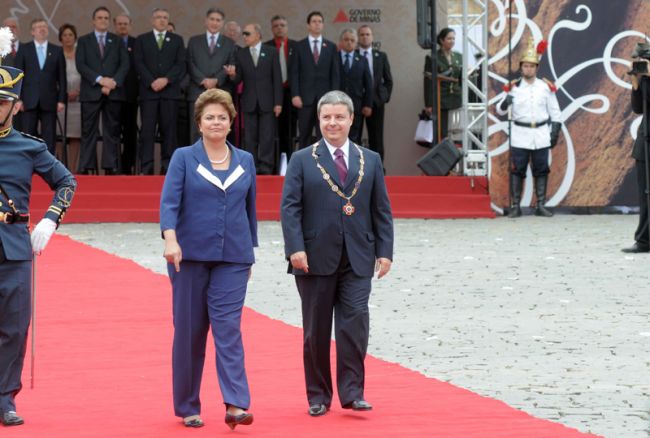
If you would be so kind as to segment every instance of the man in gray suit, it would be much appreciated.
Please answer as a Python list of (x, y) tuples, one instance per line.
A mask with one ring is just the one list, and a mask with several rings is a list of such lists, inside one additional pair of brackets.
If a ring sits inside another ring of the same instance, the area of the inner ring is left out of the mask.
[(187, 63), (190, 82), (187, 97), (189, 104), (189, 119), (191, 123), (191, 142), (197, 141), (199, 135), (198, 128), (194, 122), (194, 102), (203, 91), (215, 88), (223, 89), (228, 79), (224, 66), (234, 64), (236, 47), (234, 42), (221, 33), (225, 16), (222, 10), (215, 8), (210, 8), (206, 13), (206, 33), (200, 34), (190, 38), (187, 49)]
[(293, 273), (301, 299), (304, 332), (303, 353), (310, 416), (324, 415), (331, 405), (333, 392), (330, 368), (330, 348), (333, 312), (337, 354), (337, 381), (339, 401), (344, 409), (366, 411), (373, 408), (364, 398), (364, 363), (369, 337), (369, 313), (368, 304), (373, 274), (376, 270), (380, 279), (390, 270), (393, 253), (393, 226), (391, 208), (386, 189), (380, 155), (355, 144), (348, 137), (355, 116), (352, 101), (343, 91), (330, 91), (319, 100), (316, 109), (323, 137), (319, 142), (293, 153), (289, 163), (284, 183), (281, 207), (281, 218), (286, 257), (290, 261), (289, 272)]
[(229, 70), (229, 75), (233, 82), (237, 84), (243, 80), (245, 84), (241, 101), (241, 108), (244, 113), (244, 148), (255, 157), (257, 173), (268, 175), (272, 174), (275, 166), (276, 156), (275, 139), (277, 128), (277, 118), (282, 110), (282, 80), (278, 52), (272, 47), (263, 45), (261, 41), (261, 28), (259, 24), (249, 24), (244, 27), (243, 34), (246, 47), (237, 51), (235, 67)]

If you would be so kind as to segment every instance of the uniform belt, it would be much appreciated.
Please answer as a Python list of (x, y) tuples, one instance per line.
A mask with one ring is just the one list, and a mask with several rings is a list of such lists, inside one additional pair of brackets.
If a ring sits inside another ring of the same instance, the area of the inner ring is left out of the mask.
[(0, 212), (0, 223), (10, 224), (17, 223), (25, 223), (29, 222), (30, 218), (30, 214), (21, 214), (23, 213), (18, 214), (10, 212)]
[(531, 128), (535, 128), (546, 125), (546, 124), (550, 123), (550, 119), (548, 119), (541, 122), (533, 122), (529, 123), (525, 122), (514, 121), (514, 125), (524, 127)]

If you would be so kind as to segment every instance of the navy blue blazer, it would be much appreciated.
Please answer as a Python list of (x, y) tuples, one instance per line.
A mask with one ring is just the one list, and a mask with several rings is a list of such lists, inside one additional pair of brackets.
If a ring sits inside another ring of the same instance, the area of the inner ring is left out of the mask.
[[(38, 174), (55, 192), (51, 205), (43, 216), (59, 223), (64, 213), (70, 205), (77, 185), (74, 177), (64, 165), (60, 162), (49, 152), (45, 143), (13, 129), (4, 137), (0, 138), (0, 183), (14, 203), (21, 214), (29, 213), (30, 200), (33, 174)], [(3, 246), (5, 255), (8, 260), (21, 261), (32, 260), (32, 251), (27, 223), (1, 224), (0, 226), (0, 242)], [(0, 195), (0, 211), (4, 213), (12, 211), (7, 204), (7, 200)], [(31, 216), (32, 223), (37, 223), (39, 218)]]
[(339, 55), (336, 49), (336, 44), (323, 38), (318, 63), (314, 62), (312, 50), (308, 37), (297, 43), (289, 66), (290, 70), (289, 79), (292, 97), (300, 96), (304, 105), (316, 105), (317, 101), (326, 93), (333, 90), (338, 90), (340, 86)]
[(77, 69), (82, 78), (79, 101), (84, 102), (98, 101), (103, 98), (102, 87), (95, 81), (98, 76), (111, 77), (116, 81), (117, 87), (109, 93), (108, 100), (126, 101), (126, 92), (124, 86), (125, 79), (129, 70), (129, 55), (122, 39), (115, 34), (106, 32), (104, 55), (102, 58), (96, 36), (94, 31), (82, 36), (78, 39), (75, 59)]
[[(306, 251), (309, 265), (309, 275), (331, 275), (337, 270), (344, 246), (355, 275), (363, 277), (373, 277), (376, 258), (384, 257), (393, 260), (393, 226), (391, 208), (385, 184), (381, 159), (378, 153), (361, 147), (365, 162), (363, 179), (356, 194), (351, 201), (355, 209), (355, 213), (348, 217), (342, 210), (346, 202), (333, 191), (325, 180), (312, 155), (312, 146), (293, 152), (286, 172), (281, 205), (281, 218), (286, 258), (297, 251)], [(341, 184), (334, 162), (325, 143), (321, 139), (316, 151), (319, 161), (337, 186), (343, 187), (343, 193), (350, 195), (356, 183), (360, 169), (360, 151), (350, 142), (349, 170), (345, 183)], [(303, 271), (289, 268), (294, 275), (305, 275)]]
[(249, 153), (229, 145), (231, 153), (231, 161), (225, 181), (221, 181), (213, 170), (204, 148), (202, 140), (198, 140), (195, 144), (177, 149), (172, 156), (162, 190), (160, 210), (160, 223), (161, 231), (172, 229), (176, 231), (177, 239), (182, 251), (183, 260), (204, 261), (221, 261), (237, 263), (254, 263), (254, 254), (253, 247), (258, 247), (256, 213), (256, 174), (253, 156)]
[[(186, 72), (185, 49), (182, 36), (169, 32), (166, 33), (162, 48), (158, 49), (156, 38), (153, 30), (139, 35), (136, 39), (133, 51), (135, 66), (139, 79), (139, 100), (182, 99), (180, 84)], [(165, 77), (170, 81), (162, 91), (156, 92), (151, 89), (151, 85), (154, 80), (161, 77)]]
[[(355, 114), (360, 114), (363, 107), (372, 107), (373, 99), (372, 78), (367, 60), (356, 52), (351, 52), (351, 66), (348, 71), (341, 61), (340, 71), (340, 90), (346, 93), (352, 100)], [(339, 52), (338, 57), (342, 56)]]
[(47, 111), (56, 111), (57, 103), (67, 103), (67, 86), (65, 58), (61, 47), (48, 42), (46, 57), (43, 69), (39, 66), (35, 43), (31, 41), (20, 45), (16, 56), (15, 67), (23, 70), (25, 74), (22, 85), (21, 98), (24, 110), (41, 109)]

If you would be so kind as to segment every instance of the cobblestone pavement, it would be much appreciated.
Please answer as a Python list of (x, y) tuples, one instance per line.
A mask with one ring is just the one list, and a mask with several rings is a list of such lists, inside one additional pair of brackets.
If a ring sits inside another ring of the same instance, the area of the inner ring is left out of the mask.
[[(467, 220), (396, 220), (395, 260), (391, 274), (374, 283), (371, 304), (371, 334), (369, 354), (499, 400), (539, 417), (612, 438), (650, 438), (650, 254), (627, 256), (618, 250), (632, 243), (637, 216), (580, 216), (560, 215), (550, 219), (532, 217)], [(293, 280), (286, 272), (280, 225), (276, 222), (261, 222), (259, 228), (260, 243), (246, 305), (270, 317), (300, 326), (299, 301)], [(91, 224), (61, 226), (60, 233), (134, 261), (156, 272), (166, 273), (158, 224)]]

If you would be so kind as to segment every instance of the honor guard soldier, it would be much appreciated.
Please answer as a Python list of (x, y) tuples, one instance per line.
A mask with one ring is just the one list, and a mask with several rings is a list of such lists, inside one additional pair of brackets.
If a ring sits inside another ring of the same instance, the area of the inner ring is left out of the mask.
[[(24, 420), (16, 414), (15, 397), (22, 388), (21, 378), (31, 313), (32, 267), (33, 254), (39, 254), (44, 248), (57, 227), (72, 199), (76, 186), (75, 177), (48, 150), (47, 145), (41, 140), (12, 129), (13, 117), (18, 111), (16, 104), (19, 98), (23, 72), (17, 68), (0, 66), (0, 308), (0, 420), (4, 426), (20, 425)], [(31, 218), (28, 211), (33, 172), (42, 177), (55, 192), (54, 199), (45, 216), (35, 227), (30, 237), (28, 225)], [(0, 46), (0, 55), (4, 52)]]
[(549, 166), (549, 150), (556, 145), (561, 127), (561, 113), (555, 93), (557, 89), (553, 83), (545, 79), (540, 79), (536, 76), (541, 56), (547, 46), (545, 41), (540, 42), (535, 50), (533, 38), (531, 38), (524, 56), (520, 61), (521, 77), (504, 86), (505, 97), (497, 106), (497, 114), (502, 115), (508, 114), (510, 105), (510, 118), (513, 123), (510, 140), (510, 183), (511, 205), (508, 217), (514, 218), (521, 216), (520, 206), (523, 184), (528, 164), (532, 161), (532, 170), (537, 201), (535, 213), (537, 216), (550, 217), (554, 214), (545, 207)]

